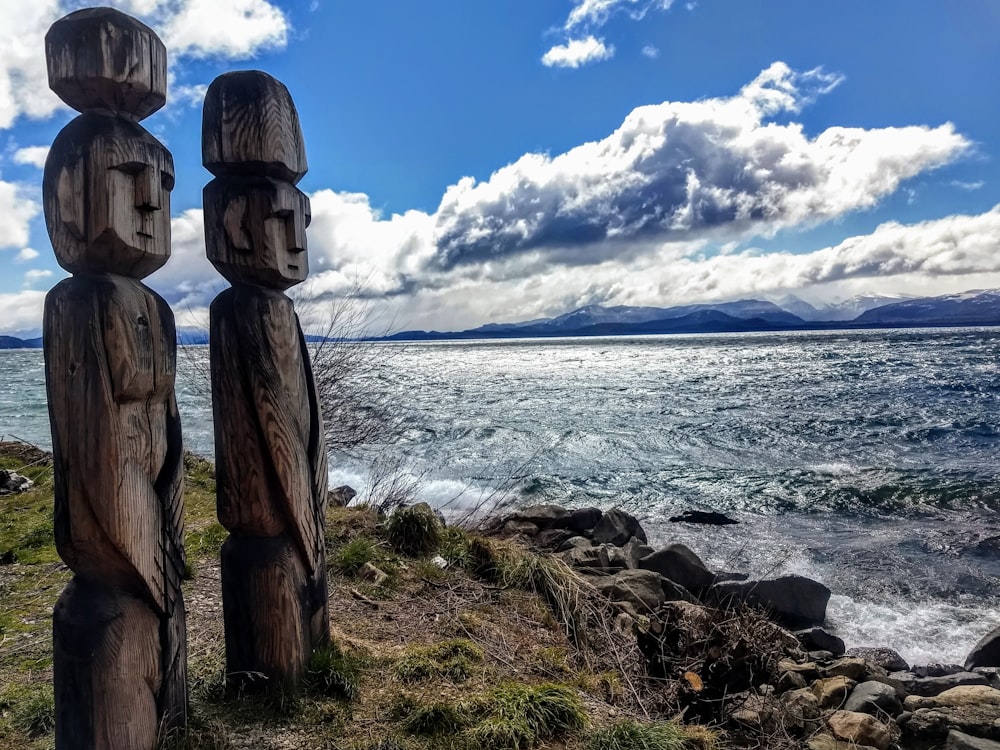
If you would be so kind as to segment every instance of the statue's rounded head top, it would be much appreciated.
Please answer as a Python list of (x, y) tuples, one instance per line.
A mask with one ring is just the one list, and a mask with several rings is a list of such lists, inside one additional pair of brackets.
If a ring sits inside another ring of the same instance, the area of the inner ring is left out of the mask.
[(202, 141), (203, 164), (213, 175), (265, 177), (297, 184), (308, 169), (299, 118), (290, 94), (281, 82), (261, 71), (233, 71), (217, 77), (208, 88), (203, 108)]
[(167, 58), (165, 45), (150, 28), (134, 18), (112, 8), (90, 8), (74, 12), (56, 21), (45, 36), (46, 61), (50, 88), (67, 104), (78, 111), (105, 110), (141, 121), (165, 105), (167, 85)]

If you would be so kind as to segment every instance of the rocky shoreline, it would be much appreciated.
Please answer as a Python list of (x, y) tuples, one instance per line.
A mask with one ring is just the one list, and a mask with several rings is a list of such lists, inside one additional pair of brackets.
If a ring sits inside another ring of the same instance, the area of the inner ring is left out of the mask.
[[(846, 649), (843, 640), (824, 629), (830, 590), (820, 582), (795, 574), (753, 581), (740, 572), (709, 570), (694, 551), (679, 543), (654, 550), (639, 522), (623, 510), (536, 505), (497, 520), (486, 529), (488, 534), (512, 539), (562, 560), (610, 602), (616, 613), (615, 626), (634, 632), (651, 674), (685, 684), (685, 712), (704, 721), (724, 720), (731, 731), (775, 738), (767, 746), (807, 747), (811, 750), (834, 750), (838, 748), (1000, 750), (1000, 628), (986, 634), (962, 664), (908, 665), (896, 651), (885, 647)], [(748, 610), (767, 618), (743, 617)]]

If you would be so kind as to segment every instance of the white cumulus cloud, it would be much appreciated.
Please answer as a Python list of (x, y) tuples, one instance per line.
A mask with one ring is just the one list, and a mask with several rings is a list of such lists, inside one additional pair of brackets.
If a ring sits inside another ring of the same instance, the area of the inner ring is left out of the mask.
[[(282, 48), (287, 44), (290, 28), (288, 18), (282, 10), (267, 0), (106, 0), (106, 4), (135, 15), (154, 29), (167, 45), (169, 58), (172, 64), (180, 58), (218, 56), (229, 59), (247, 59), (263, 49)], [(43, 118), (50, 116), (63, 105), (48, 87), (44, 56), (44, 35), (54, 21), (83, 4), (74, 0), (3, 0), (3, 23), (0, 27), (0, 130), (10, 128), (18, 117)]]
[(40, 207), (37, 202), (26, 196), (28, 191), (17, 184), (0, 180), (0, 249), (25, 246), (28, 242), (30, 221), (39, 213)]
[(906, 179), (956, 159), (971, 145), (951, 124), (870, 129), (834, 127), (809, 138), (798, 123), (779, 124), (767, 119), (774, 114), (798, 112), (802, 105), (834, 84), (835, 78), (817, 71), (800, 74), (777, 62), (732, 97), (689, 102), (666, 102), (634, 109), (613, 134), (557, 155), (527, 154), (480, 183), (467, 177), (448, 189), (436, 214), (437, 261), (443, 267), (502, 260), (518, 253), (537, 251), (568, 264), (589, 263), (644, 243), (703, 238), (736, 239), (757, 234), (769, 235), (784, 227), (813, 224), (874, 205)]
[(14, 258), (12, 262), (19, 264), (28, 262), (39, 257), (39, 252), (29, 247), (25, 247), (20, 250)]
[(552, 46), (541, 59), (543, 64), (548, 67), (560, 67), (577, 68), (590, 63), (608, 59), (614, 55), (614, 47), (605, 46), (604, 42), (591, 35), (581, 39), (572, 39), (565, 44)]
[(623, 12), (627, 13), (636, 20), (641, 19), (651, 9), (667, 10), (673, 5), (673, 0), (577, 0), (569, 14), (565, 23), (566, 31), (581, 27), (599, 27), (604, 25), (612, 14), (616, 12)]
[(17, 149), (13, 155), (13, 160), (16, 164), (33, 166), (39, 169), (43, 169), (49, 150), (50, 146), (31, 146)]

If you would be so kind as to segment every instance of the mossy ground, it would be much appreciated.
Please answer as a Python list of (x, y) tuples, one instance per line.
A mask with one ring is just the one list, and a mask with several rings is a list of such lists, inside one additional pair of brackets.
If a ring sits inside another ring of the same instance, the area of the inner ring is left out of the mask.
[[(531, 748), (590, 748), (597, 733), (643, 717), (643, 711), (669, 711), (669, 700), (650, 699), (628, 637), (616, 637), (608, 623), (580, 617), (576, 588), (562, 569), (530, 557), (516, 547), (487, 542), (450, 528), (439, 537), (437, 552), (453, 563), (443, 570), (426, 557), (407, 557), (376, 512), (367, 508), (330, 508), (327, 529), (332, 647), (312, 659), (305, 684), (297, 695), (260, 698), (234, 695), (226, 689), (218, 552), (226, 536), (214, 513), (214, 480), (211, 463), (191, 456), (185, 462), (186, 541), (192, 577), (184, 584), (188, 617), (191, 717), (189, 733), (164, 738), (163, 748), (225, 750), (244, 747), (355, 750), (527, 750)], [(56, 556), (52, 536), (52, 472), (46, 456), (13, 444), (0, 444), (0, 468), (12, 468), (37, 480), (36, 488), (20, 495), (0, 497), (0, 554), (10, 553), (0, 568), (0, 746), (37, 750), (52, 747), (51, 611), (70, 574)], [(713, 733), (671, 725), (672, 748), (716, 748)], [(371, 563), (389, 575), (378, 586), (358, 576), (363, 563)], [(582, 648), (577, 628), (590, 630), (589, 645)], [(637, 733), (617, 729), (616, 740)]]

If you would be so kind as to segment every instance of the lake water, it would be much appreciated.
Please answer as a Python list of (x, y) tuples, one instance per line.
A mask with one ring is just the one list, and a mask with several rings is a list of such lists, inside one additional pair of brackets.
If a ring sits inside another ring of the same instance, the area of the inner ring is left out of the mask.
[[(748, 572), (756, 577), (799, 571), (831, 587), (830, 625), (850, 646), (890, 645), (912, 662), (961, 661), (981, 635), (1000, 624), (1000, 546), (986, 541), (1000, 533), (1000, 329), (939, 329), (394, 344), (375, 348), (380, 364), (370, 388), (388, 396), (404, 419), (401, 439), (380, 452), (401, 458), (419, 482), (422, 498), (455, 511), (509, 495), (519, 504), (546, 502), (623, 508), (640, 518), (654, 544), (683, 541), (715, 568)], [(49, 445), (41, 355), (39, 351), (0, 351), (0, 433)], [(180, 359), (178, 391), (188, 448), (211, 456), (211, 411), (189, 358), (204, 359), (208, 350), (197, 347)], [(351, 484), (364, 494), (371, 472), (367, 455), (336, 454), (331, 460), (331, 482)], [(737, 526), (711, 527), (669, 523), (668, 517), (687, 509), (720, 510), (741, 521)]]

